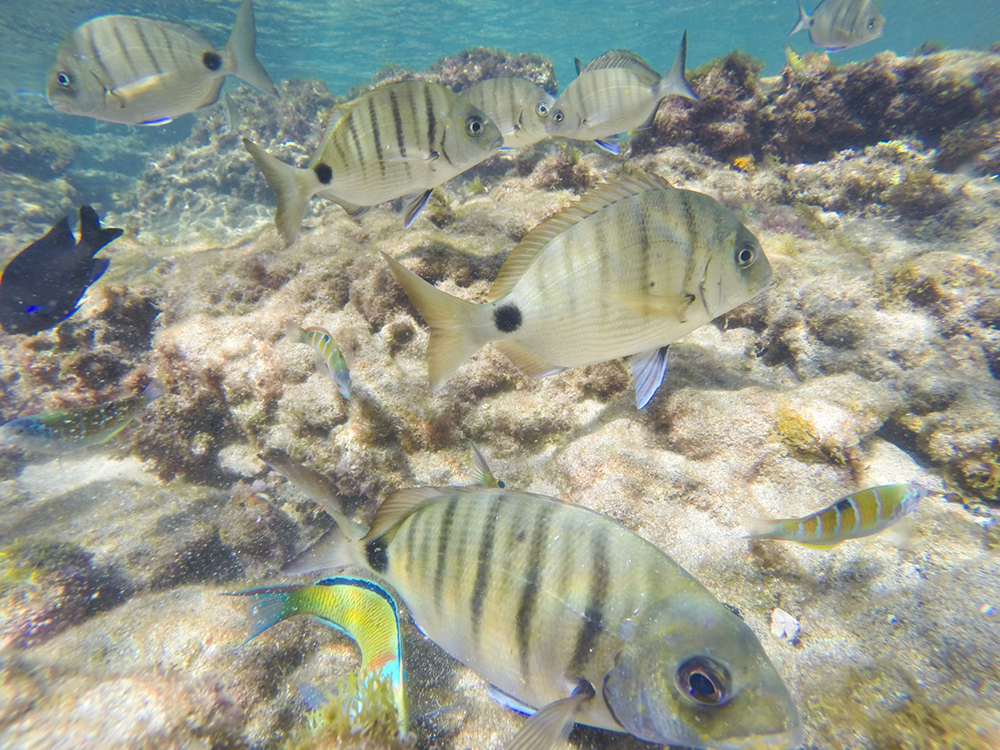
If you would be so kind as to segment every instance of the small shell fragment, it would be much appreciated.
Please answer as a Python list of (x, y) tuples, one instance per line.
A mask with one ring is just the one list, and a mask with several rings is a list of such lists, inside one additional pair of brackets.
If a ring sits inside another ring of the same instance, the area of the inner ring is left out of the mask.
[(800, 626), (798, 621), (795, 617), (779, 607), (774, 609), (771, 616), (771, 631), (774, 636), (788, 641), (793, 644), (797, 642), (800, 630)]

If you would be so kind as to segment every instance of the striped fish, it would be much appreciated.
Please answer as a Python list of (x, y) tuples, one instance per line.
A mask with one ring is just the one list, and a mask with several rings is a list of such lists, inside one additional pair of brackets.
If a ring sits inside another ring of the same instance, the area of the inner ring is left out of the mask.
[(799, 20), (788, 36), (808, 28), (811, 42), (831, 52), (854, 47), (882, 36), (886, 21), (872, 0), (822, 0), (811, 16), (806, 13), (800, 0), (799, 1)]
[(498, 127), (504, 139), (504, 148), (518, 148), (534, 144), (547, 137), (545, 122), (555, 100), (553, 96), (529, 80), (513, 76), (484, 79), (460, 92), (475, 106), (481, 109)]
[(508, 747), (539, 750), (553, 747), (575, 722), (629, 734), (650, 742), (704, 748), (796, 748), (803, 737), (796, 706), (751, 629), (660, 549), (605, 516), (550, 497), (479, 487), (411, 489), (395, 493), (379, 508), (367, 536), (350, 541), (336, 526), (283, 572), (296, 575), (323, 567), (358, 564), (380, 577), (399, 595), (422, 632), (505, 695), (509, 704), (537, 711)]
[(311, 327), (303, 328), (291, 322), (288, 327), (288, 335), (295, 341), (309, 345), (316, 351), (317, 365), (326, 372), (335, 384), (338, 391), (345, 399), (350, 397), (350, 373), (343, 354), (330, 333), (322, 327)]
[(441, 85), (415, 80), (390, 83), (375, 89), (336, 110), (343, 115), (329, 129), (306, 169), (299, 169), (283, 163), (246, 138), (243, 142), (277, 196), (276, 226), (288, 245), (295, 239), (309, 199), (316, 194), (337, 202), (353, 217), (374, 205), (404, 196), (406, 226), (410, 226), (424, 206), (433, 189), (497, 152), (504, 142), (496, 125), (481, 111), (462, 96)]
[(866, 489), (841, 499), (829, 507), (798, 519), (768, 519), (749, 517), (744, 519), (749, 538), (760, 539), (782, 539), (821, 549), (831, 548), (847, 540), (860, 538), (880, 533), (914, 511), (920, 499), (931, 493), (927, 489), (911, 484), (894, 484)]
[(470, 303), (435, 289), (388, 255), (390, 269), (430, 327), (429, 370), (431, 389), (439, 388), (466, 359), (490, 341), (529, 376), (538, 376), (631, 355), (637, 406), (644, 406), (659, 386), (666, 370), (666, 345), (757, 295), (768, 284), (773, 273), (757, 239), (725, 207), (704, 194), (673, 188), (658, 176), (632, 175), (605, 183), (528, 233), (503, 264), (484, 305)]
[(64, 42), (47, 76), (47, 97), (49, 104), (60, 112), (131, 125), (159, 125), (217, 101), (227, 75), (236, 76), (266, 93), (276, 95), (276, 88), (254, 54), (255, 32), (252, 0), (243, 0), (227, 45), (220, 52), (202, 35), (186, 26), (138, 17), (117, 15), (97, 17), (77, 28)]
[(583, 140), (594, 140), (599, 146), (615, 154), (619, 153), (618, 137), (622, 132), (651, 127), (661, 100), (672, 94), (697, 100), (685, 77), (686, 31), (671, 70), (662, 77), (640, 57), (627, 50), (611, 50), (583, 67), (577, 58), (578, 75), (556, 99), (545, 126), (548, 135)]
[(128, 425), (147, 404), (164, 395), (166, 391), (160, 382), (154, 380), (138, 395), (95, 406), (69, 410), (57, 410), (14, 419), (0, 426), (0, 444), (19, 447), (26, 450), (53, 455), (60, 455), (109, 440)]
[(255, 601), (251, 616), (253, 624), (248, 641), (279, 622), (295, 615), (307, 615), (344, 634), (356, 642), (361, 652), (361, 675), (372, 674), (390, 682), (402, 737), (407, 734), (408, 714), (405, 692), (405, 671), (397, 605), (392, 596), (376, 582), (353, 576), (337, 576), (322, 580), (314, 585), (291, 585), (254, 588), (226, 594), (232, 596), (253, 596)]

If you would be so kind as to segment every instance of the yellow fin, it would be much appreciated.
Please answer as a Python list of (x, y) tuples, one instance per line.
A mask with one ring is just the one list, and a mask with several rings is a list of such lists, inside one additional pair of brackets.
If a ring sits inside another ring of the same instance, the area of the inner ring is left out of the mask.
[(275, 215), (275, 224), (287, 247), (295, 240), (309, 200), (321, 184), (312, 169), (298, 169), (281, 161), (247, 138), (243, 138), (243, 144), (255, 161), (263, 174), (269, 186), (277, 194), (277, 207)]
[(511, 339), (493, 342), (493, 345), (512, 361), (527, 377), (541, 377), (561, 372), (564, 368), (549, 363), (517, 341)]
[(503, 264), (487, 296), (487, 301), (493, 301), (510, 293), (537, 258), (541, 251), (555, 238), (574, 225), (583, 221), (593, 214), (623, 199), (649, 191), (671, 189), (672, 185), (657, 175), (638, 173), (608, 180), (561, 210), (527, 233)]
[(691, 294), (677, 296), (658, 294), (645, 290), (638, 292), (622, 292), (610, 290), (605, 295), (610, 299), (631, 309), (638, 314), (659, 317), (673, 317), (682, 322), (686, 320), (686, 313), (688, 309), (696, 300), (695, 295)]

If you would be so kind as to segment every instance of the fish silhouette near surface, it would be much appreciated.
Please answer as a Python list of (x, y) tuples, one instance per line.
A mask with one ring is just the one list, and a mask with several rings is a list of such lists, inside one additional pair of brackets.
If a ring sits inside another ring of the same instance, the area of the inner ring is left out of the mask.
[(886, 21), (872, 0), (822, 0), (811, 16), (805, 12), (801, 0), (799, 0), (799, 20), (788, 36), (807, 28), (812, 43), (829, 51), (835, 51), (854, 47), (882, 36)]
[(109, 259), (93, 257), (99, 250), (122, 235), (123, 230), (118, 228), (101, 228), (97, 214), (89, 205), (80, 207), (80, 239), (78, 243), (69, 226), (68, 217), (62, 218), (41, 238), (32, 243), (10, 260), (0, 278), (0, 324), (6, 332), (14, 334), (33, 334), (54, 327), (77, 311), (81, 299), (88, 287), (100, 278), (109, 266)]
[(65, 40), (48, 74), (46, 95), (49, 103), (58, 111), (116, 123), (135, 125), (161, 125), (218, 100), (227, 75), (232, 75), (269, 94), (276, 95), (276, 88), (255, 55), (255, 32), (252, 0), (244, 0), (238, 12), (229, 41), (222, 50), (217, 50), (208, 39), (187, 26), (138, 17), (119, 15), (100, 16), (83, 24)]
[(726, 207), (704, 194), (671, 187), (664, 179), (651, 175), (630, 175), (604, 183), (527, 233), (504, 263), (483, 305), (469, 302), (439, 290), (387, 255), (391, 271), (429, 327), (428, 364), (430, 387), (437, 390), (476, 350), (491, 342), (528, 376), (537, 377), (630, 355), (638, 407), (644, 407), (661, 383), (667, 367), (667, 345), (759, 294), (769, 283), (773, 273), (758, 241)]

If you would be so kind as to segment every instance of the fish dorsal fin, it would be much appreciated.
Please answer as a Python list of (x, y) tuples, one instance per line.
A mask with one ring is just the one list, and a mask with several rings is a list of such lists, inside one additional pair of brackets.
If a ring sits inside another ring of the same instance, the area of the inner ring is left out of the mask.
[(389, 496), (378, 509), (372, 521), (371, 529), (365, 538), (366, 541), (374, 540), (379, 538), (398, 525), (425, 503), (442, 496), (446, 492), (459, 490), (459, 488), (411, 488), (398, 491)]
[(578, 76), (582, 71), (584, 67), (582, 62), (579, 57), (575, 57), (574, 59), (576, 71)]
[(509, 294), (534, 262), (543, 249), (554, 239), (572, 226), (585, 220), (593, 214), (621, 200), (650, 191), (670, 189), (671, 185), (661, 177), (651, 174), (637, 173), (609, 179), (564, 208), (527, 233), (514, 249), (502, 266), (487, 296), (487, 301), (493, 301)]
[(661, 76), (659, 72), (654, 69), (640, 56), (628, 50), (622, 49), (613, 49), (596, 58), (577, 72), (581, 74), (592, 70), (611, 69), (626, 69), (635, 71), (652, 77), (653, 81), (658, 80)]

